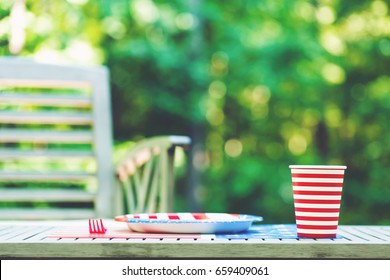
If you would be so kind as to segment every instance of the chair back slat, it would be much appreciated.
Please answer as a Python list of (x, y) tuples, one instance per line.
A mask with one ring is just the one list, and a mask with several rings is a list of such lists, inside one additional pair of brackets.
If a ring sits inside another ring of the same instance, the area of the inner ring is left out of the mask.
[(0, 143), (19, 143), (23, 142), (34, 143), (46, 143), (81, 144), (89, 144), (94, 141), (93, 132), (91, 131), (56, 131), (44, 129), (36, 129), (32, 130), (26, 129), (17, 129), (14, 128), (10, 129), (0, 129)]
[(6, 111), (2, 111), (0, 114), (0, 123), (5, 124), (57, 124), (80, 125), (89, 125), (93, 122), (91, 114), (87, 113), (73, 113), (45, 112), (24, 112)]
[(48, 190), (44, 192), (37, 190), (16, 190), (10, 189), (12, 190), (0, 190), (0, 194), (2, 201), (9, 201), (11, 202), (16, 200), (21, 201), (34, 201), (38, 202), (43, 200), (55, 202), (56, 201), (65, 202), (63, 201), (74, 202), (88, 202), (94, 199), (93, 194), (84, 191), (78, 190)]
[(57, 149), (49, 150), (27, 150), (27, 151), (13, 148), (15, 149), (0, 149), (0, 160), (15, 160), (19, 159), (28, 160), (26, 159), (34, 160), (43, 159), (41, 158), (50, 159), (57, 159), (55, 158), (63, 159), (67, 158), (68, 159), (90, 159), (94, 157), (92, 151), (83, 151), (73, 150), (65, 151)]
[(16, 171), (0, 171), (0, 182), (26, 182), (24, 183), (33, 182), (45, 182), (68, 181), (82, 181), (89, 180), (95, 178), (95, 174), (91, 173), (71, 172), (55, 172), (51, 171), (43, 172), (36, 172), (32, 171), (28, 172)]
[(65, 93), (57, 93), (53, 96), (52, 94), (39, 93), (35, 93), (34, 95), (27, 93), (1, 92), (0, 99), (1, 104), (30, 105), (50, 106), (63, 107), (91, 107), (91, 99), (87, 96), (71, 96)]
[(23, 217), (24, 220), (41, 220), (43, 216), (45, 219), (49, 220), (68, 219), (88, 219), (93, 216), (96, 215), (94, 210), (90, 209), (82, 208), (70, 208), (72, 209), (64, 208), (38, 208), (31, 211), (31, 207), (25, 208), (19, 207), (17, 208), (9, 209), (6, 211), (0, 211), (0, 220), (13, 220), (17, 217)]

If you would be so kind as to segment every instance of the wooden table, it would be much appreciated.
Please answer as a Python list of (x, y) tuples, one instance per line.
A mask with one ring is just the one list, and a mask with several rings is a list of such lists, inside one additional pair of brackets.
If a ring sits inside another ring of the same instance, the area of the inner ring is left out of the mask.
[[(295, 237), (295, 225), (255, 225), (252, 229), (259, 234), (249, 236), (245, 234), (237, 235), (202, 235), (197, 238), (53, 238), (48, 236), (67, 228), (87, 228), (87, 221), (58, 221), (14, 222), (0, 221), (0, 259), (54, 258), (65, 259), (71, 258), (94, 259), (169, 258), (232, 258), (277, 259), (305, 259), (309, 258), (322, 259), (390, 259), (390, 226), (339, 226), (337, 239), (301, 239)], [(127, 232), (126, 224), (105, 220), (106, 227), (120, 229)]]

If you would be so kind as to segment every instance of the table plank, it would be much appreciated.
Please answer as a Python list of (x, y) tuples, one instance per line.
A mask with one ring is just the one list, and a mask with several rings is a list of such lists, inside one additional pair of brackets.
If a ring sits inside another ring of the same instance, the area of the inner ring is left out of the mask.
[(360, 239), (367, 240), (365, 241), (377, 242), (386, 241), (379, 237), (374, 235), (369, 232), (367, 232), (367, 227), (360, 227), (352, 226), (348, 226), (343, 228), (344, 233), (345, 235), (345, 232), (349, 233), (349, 234), (353, 240)]
[(381, 235), (386, 241), (390, 241), (390, 231), (385, 231), (387, 230), (382, 229), (382, 227), (374, 227), (376, 228), (370, 227), (370, 230), (372, 230)]

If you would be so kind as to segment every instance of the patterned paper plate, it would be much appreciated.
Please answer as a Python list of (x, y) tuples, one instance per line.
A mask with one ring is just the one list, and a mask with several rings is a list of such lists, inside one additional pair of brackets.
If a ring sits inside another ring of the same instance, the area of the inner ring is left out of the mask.
[(245, 231), (251, 226), (253, 222), (259, 222), (263, 220), (263, 217), (258, 216), (238, 214), (216, 213), (154, 213), (152, 214), (133, 214), (123, 215), (115, 217), (115, 221), (127, 223), (128, 227), (131, 231), (155, 233), (233, 233)]

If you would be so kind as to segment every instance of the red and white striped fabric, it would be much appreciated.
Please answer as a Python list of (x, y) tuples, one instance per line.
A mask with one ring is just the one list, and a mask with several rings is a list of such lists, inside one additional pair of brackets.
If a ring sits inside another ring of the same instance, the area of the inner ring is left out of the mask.
[(298, 237), (321, 238), (332, 238), (336, 237), (342, 193), (343, 183), (346, 166), (306, 165), (290, 165), (291, 170), (294, 202)]

